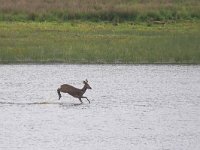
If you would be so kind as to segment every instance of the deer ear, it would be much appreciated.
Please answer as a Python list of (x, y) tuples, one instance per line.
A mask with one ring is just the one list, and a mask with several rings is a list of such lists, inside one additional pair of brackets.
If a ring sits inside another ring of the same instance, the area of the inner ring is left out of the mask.
[(83, 80), (83, 84), (86, 84), (85, 80), (84, 82)]
[(86, 78), (85, 82), (88, 83), (88, 80)]

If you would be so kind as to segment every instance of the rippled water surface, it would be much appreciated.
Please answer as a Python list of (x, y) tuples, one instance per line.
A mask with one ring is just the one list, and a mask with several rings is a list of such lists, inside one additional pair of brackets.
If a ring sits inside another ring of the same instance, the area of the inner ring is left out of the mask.
[[(56, 150), (127, 150), (199, 150), (200, 144), (200, 66), (142, 65), (39, 65), (0, 65), (0, 149), (5, 150)], [(83, 86), (82, 81), (87, 78), (92, 89), (85, 92), (85, 95), (90, 99), (91, 105), (85, 99), (83, 104), (79, 105), (80, 101), (66, 94), (62, 94), (61, 101), (58, 101), (57, 88), (62, 84), (67, 83), (79, 88)]]

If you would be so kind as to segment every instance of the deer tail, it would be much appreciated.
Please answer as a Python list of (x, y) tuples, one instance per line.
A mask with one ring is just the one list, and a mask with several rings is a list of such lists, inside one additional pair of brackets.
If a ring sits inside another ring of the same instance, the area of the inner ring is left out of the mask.
[(59, 97), (59, 101), (61, 97), (60, 88), (58, 88), (57, 91)]

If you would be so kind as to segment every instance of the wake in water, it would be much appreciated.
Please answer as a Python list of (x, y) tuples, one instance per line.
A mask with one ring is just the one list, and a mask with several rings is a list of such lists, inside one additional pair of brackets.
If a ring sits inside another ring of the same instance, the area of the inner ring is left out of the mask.
[(75, 106), (82, 105), (80, 104), (75, 104), (69, 103), (55, 102), (28, 102), (30, 103), (23, 102), (19, 103), (15, 102), (6, 102), (0, 101), (0, 105), (62, 105)]

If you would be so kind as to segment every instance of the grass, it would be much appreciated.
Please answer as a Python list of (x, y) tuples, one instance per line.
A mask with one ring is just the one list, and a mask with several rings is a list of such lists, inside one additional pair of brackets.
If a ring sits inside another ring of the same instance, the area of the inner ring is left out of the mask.
[(86, 22), (73, 21), (64, 23), (52, 22), (0, 22), (0, 63), (51, 63), (55, 62), (64, 63), (193, 63), (200, 64), (200, 45), (199, 41), (200, 37), (200, 21), (188, 21), (173, 23), (168, 23), (164, 25), (144, 23), (134, 24), (131, 22), (120, 23), (116, 26), (111, 23), (99, 22), (100, 23)]
[(172, 20), (176, 21), (179, 20), (183, 20), (187, 19), (192, 20), (200, 19), (200, 0), (32, 0), (0, 0), (0, 21), (54, 21), (58, 21), (63, 22), (76, 19), (95, 21), (95, 22), (102, 21), (120, 22), (127, 21), (145, 21), (147, 22), (153, 20), (161, 21)]
[(200, 46), (199, 42), (200, 36), (200, 0), (108, 0), (33, 0), (0, 0), (0, 63), (49, 63), (53, 62), (70, 63), (196, 63), (200, 64)]

